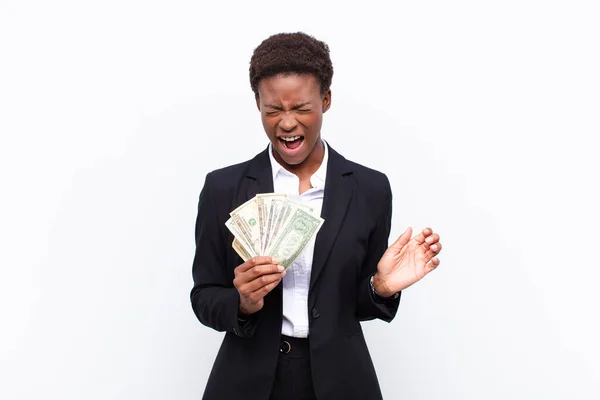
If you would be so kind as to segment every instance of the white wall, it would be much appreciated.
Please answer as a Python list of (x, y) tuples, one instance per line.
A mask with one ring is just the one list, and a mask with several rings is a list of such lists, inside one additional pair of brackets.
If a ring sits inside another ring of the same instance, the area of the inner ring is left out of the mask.
[(593, 1), (415, 1), (399, 3), (265, 2), (121, 1), (0, 2), (0, 244), (0, 399), (199, 399), (222, 336), (197, 322), (189, 304), (197, 198), (207, 171), (250, 158), (267, 145), (248, 81), (248, 64), (253, 49), (270, 34), (303, 30), (329, 43), (334, 64), (333, 106), (324, 119), (323, 137), (346, 157), (388, 173), (395, 193), (392, 240), (409, 225), (419, 229), (429, 225), (440, 232), (444, 246), (439, 269), (404, 293), (398, 315), (392, 323), (372, 322), (363, 325), (386, 399), (600, 399), (599, 260), (598, 138), (600, 134), (599, 6)]

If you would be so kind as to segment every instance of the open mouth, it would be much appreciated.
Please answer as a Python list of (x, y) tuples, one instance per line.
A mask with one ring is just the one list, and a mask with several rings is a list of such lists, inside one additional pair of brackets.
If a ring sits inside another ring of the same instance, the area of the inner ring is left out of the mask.
[(302, 143), (304, 139), (304, 136), (289, 136), (285, 137), (278, 137), (278, 138), (285, 148), (293, 150), (296, 149), (301, 146)]

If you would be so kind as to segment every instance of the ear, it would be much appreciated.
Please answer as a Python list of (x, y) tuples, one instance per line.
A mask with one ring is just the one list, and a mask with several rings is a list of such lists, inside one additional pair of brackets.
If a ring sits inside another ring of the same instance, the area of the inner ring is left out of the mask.
[(331, 90), (329, 90), (323, 95), (322, 102), (322, 112), (324, 113), (330, 108), (331, 104)]
[(259, 94), (255, 94), (255, 99), (257, 108), (260, 113), (261, 110), (260, 103), (260, 99)]

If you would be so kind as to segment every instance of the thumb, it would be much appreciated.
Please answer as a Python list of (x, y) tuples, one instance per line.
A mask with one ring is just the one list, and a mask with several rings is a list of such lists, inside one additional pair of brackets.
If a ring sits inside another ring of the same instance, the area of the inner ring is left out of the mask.
[(412, 227), (408, 227), (403, 234), (401, 234), (398, 238), (390, 247), (394, 248), (397, 251), (399, 251), (410, 241), (412, 233)]

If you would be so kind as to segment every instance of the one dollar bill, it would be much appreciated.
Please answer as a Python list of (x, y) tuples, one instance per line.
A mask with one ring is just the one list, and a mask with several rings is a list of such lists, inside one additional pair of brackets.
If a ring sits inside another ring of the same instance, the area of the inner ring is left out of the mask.
[(237, 239), (238, 238), (234, 238), (232, 245), (233, 248), (240, 257), (244, 262), (248, 261), (252, 257), (245, 249), (242, 245)]
[(297, 208), (291, 217), (282, 229), (277, 239), (269, 249), (268, 254), (273, 257), (277, 258), (282, 266), (287, 269), (300, 254), (309, 242), (317, 233), (324, 221), (321, 217), (317, 217), (301, 208)]

